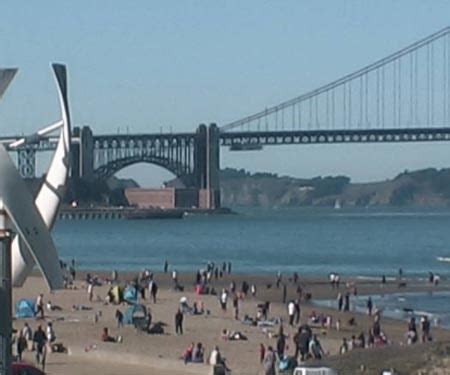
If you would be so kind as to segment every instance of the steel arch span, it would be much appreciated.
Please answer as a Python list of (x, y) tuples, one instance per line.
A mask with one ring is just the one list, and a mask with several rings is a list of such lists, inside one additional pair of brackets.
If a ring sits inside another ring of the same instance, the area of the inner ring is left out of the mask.
[(108, 179), (121, 170), (129, 166), (140, 163), (146, 163), (156, 165), (165, 169), (174, 174), (175, 176), (184, 180), (191, 173), (188, 173), (189, 167), (181, 163), (169, 158), (154, 156), (156, 155), (135, 155), (132, 156), (121, 158), (110, 161), (94, 170), (95, 177), (102, 180)]

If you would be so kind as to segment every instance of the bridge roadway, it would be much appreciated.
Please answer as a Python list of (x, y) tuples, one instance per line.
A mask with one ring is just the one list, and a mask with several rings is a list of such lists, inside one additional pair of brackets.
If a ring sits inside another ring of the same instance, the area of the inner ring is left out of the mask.
[[(351, 143), (386, 143), (450, 141), (450, 127), (438, 127), (432, 128), (375, 129), (347, 130), (297, 130), (275, 131), (253, 131), (221, 132), (219, 136), (221, 146), (228, 147), (238, 151), (242, 145), (242, 150), (248, 149), (244, 146), (260, 146), (312, 144)], [(170, 145), (176, 140), (184, 139), (187, 143), (195, 140), (196, 133), (188, 133), (156, 133), (112, 134), (94, 135), (93, 139), (96, 150), (110, 148), (115, 141), (114, 148), (130, 147), (130, 143), (135, 147), (145, 147), (151, 143), (158, 142), (163, 145)], [(37, 142), (17, 149), (29, 148), (38, 151), (50, 151), (55, 149), (58, 138), (53, 136), (43, 137)], [(24, 137), (22, 136), (0, 137), (0, 142), (8, 148), (8, 144)], [(72, 144), (80, 143), (79, 137), (72, 137)]]

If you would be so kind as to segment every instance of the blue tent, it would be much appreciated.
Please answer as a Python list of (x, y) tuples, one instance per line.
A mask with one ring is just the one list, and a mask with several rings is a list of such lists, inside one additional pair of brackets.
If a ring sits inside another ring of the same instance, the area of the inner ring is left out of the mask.
[(147, 311), (144, 305), (137, 304), (133, 304), (133, 305), (127, 308), (124, 318), (124, 324), (134, 324), (134, 322), (135, 318), (140, 319), (147, 318)]
[(131, 286), (128, 286), (125, 290), (123, 294), (123, 296), (124, 300), (130, 303), (137, 303), (138, 299), (138, 292), (136, 288)]
[(36, 316), (35, 307), (35, 300), (27, 299), (22, 299), (17, 302), (15, 307), (16, 311), (16, 315), (15, 313), (16, 318), (31, 318)]

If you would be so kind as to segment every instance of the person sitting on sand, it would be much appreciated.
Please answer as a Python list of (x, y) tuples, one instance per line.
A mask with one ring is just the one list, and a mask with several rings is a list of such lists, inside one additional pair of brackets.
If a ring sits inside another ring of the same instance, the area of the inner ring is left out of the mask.
[(61, 307), (57, 305), (54, 305), (50, 302), (52, 301), (48, 301), (46, 305), (47, 310), (50, 311), (62, 311), (62, 308)]
[(194, 342), (193, 342), (189, 344), (189, 345), (184, 352), (182, 358), (183, 359), (185, 364), (192, 361), (192, 356), (194, 348)]
[(203, 346), (201, 342), (199, 342), (195, 347), (192, 353), (192, 362), (195, 363), (203, 363), (204, 361), (204, 350)]
[(223, 329), (221, 334), (221, 338), (226, 341), (228, 341), (247, 340), (247, 337), (240, 332), (238, 331), (230, 331), (226, 329)]
[(109, 335), (109, 332), (107, 327), (104, 327), (103, 330), (101, 337), (101, 341), (106, 342), (116, 342), (116, 339), (113, 337)]
[(196, 301), (193, 303), (192, 314), (195, 315), (201, 315), (205, 313), (204, 306), (203, 302), (201, 300), (200, 302)]

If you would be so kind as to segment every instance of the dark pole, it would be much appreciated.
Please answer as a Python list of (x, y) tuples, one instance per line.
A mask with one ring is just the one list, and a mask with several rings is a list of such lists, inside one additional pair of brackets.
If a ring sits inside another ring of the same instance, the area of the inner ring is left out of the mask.
[(0, 269), (0, 332), (0, 375), (12, 375), (12, 355), (11, 351), (12, 347), (12, 297), (11, 274), (11, 255), (10, 250), (11, 236), (11, 232), (5, 228), (6, 216), (6, 212), (2, 211), (0, 213)]

